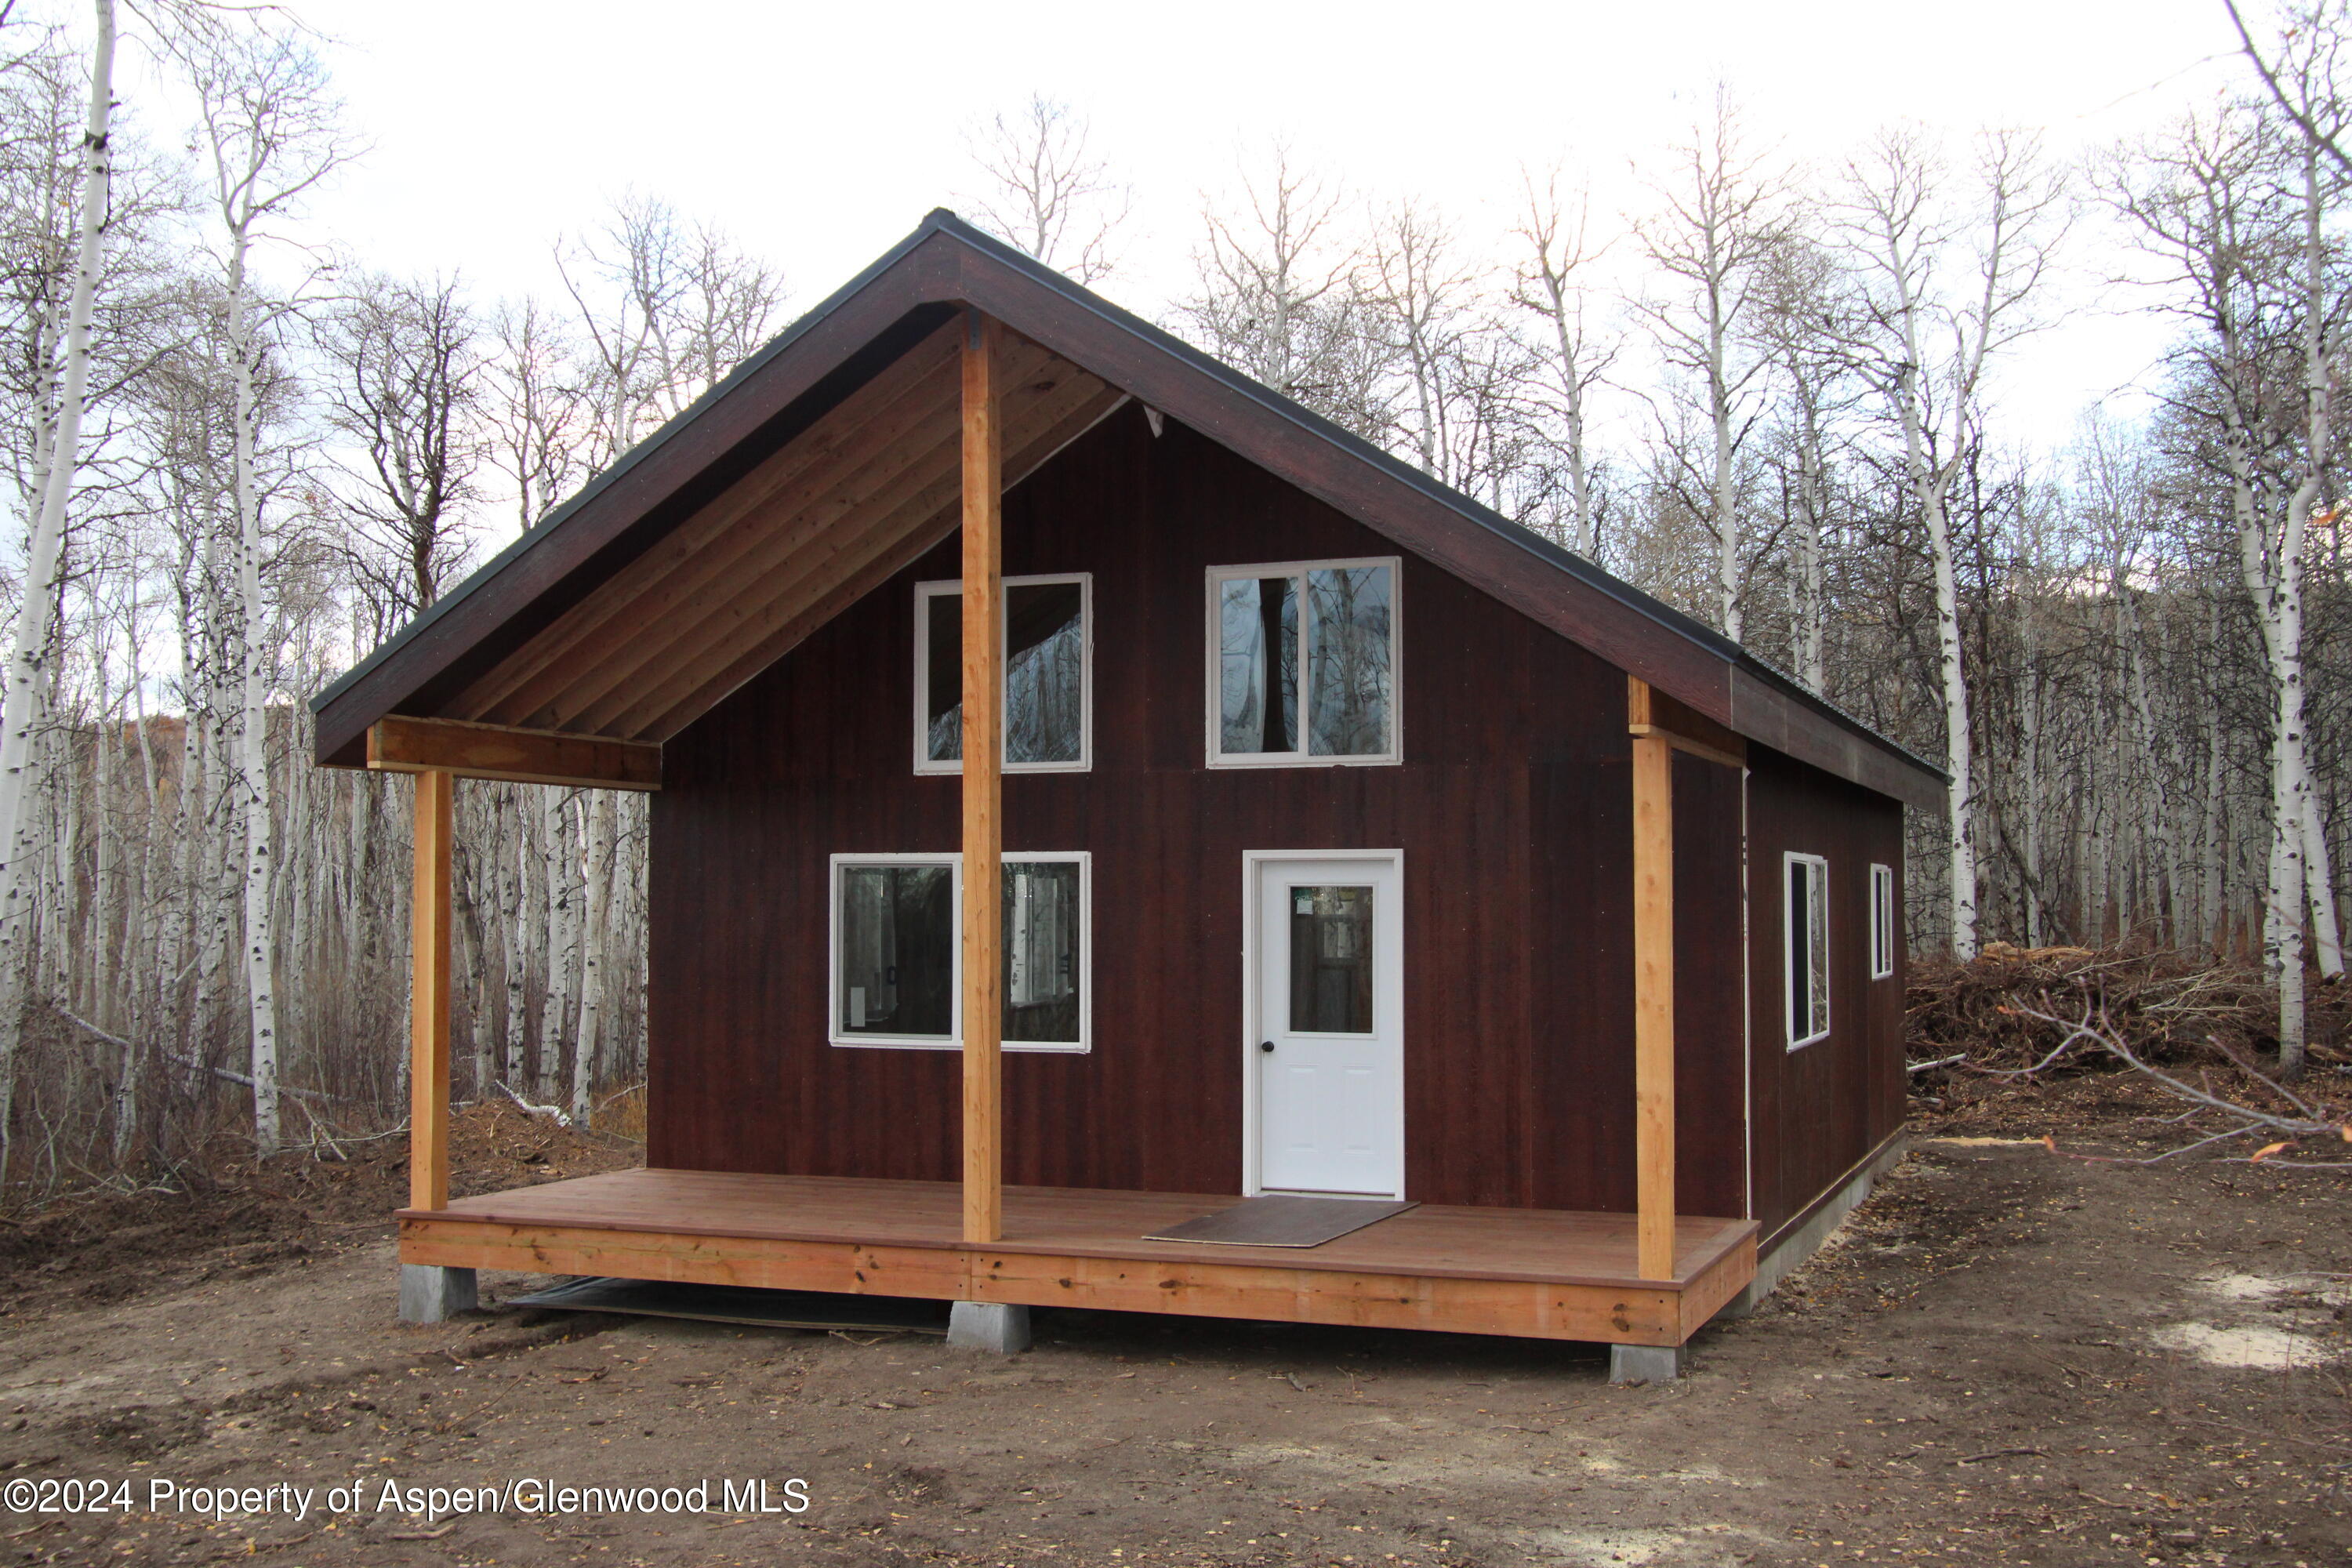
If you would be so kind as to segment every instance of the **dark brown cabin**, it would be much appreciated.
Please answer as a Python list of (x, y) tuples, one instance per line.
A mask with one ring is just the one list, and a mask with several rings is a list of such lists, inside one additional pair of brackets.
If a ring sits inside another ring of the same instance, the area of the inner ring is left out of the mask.
[[(1803, 1255), (1891, 1156), (1902, 1121), (1902, 807), (1943, 808), (1944, 777), (1722, 637), (941, 213), (340, 681), (316, 703), (319, 762), (414, 772), (419, 787), (415, 1189), (400, 1242), (425, 1315), (482, 1268), (1496, 1332), (1671, 1347)], [(452, 1203), (446, 1180), (447, 817), (456, 776), (653, 790), (647, 1168)], [(1418, 1205), (1316, 1246), (1273, 1247), (1144, 1238), (1266, 1194)]]

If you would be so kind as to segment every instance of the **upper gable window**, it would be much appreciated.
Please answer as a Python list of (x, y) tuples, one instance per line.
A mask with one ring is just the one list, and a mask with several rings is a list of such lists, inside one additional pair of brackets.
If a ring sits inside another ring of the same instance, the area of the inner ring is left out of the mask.
[[(1003, 766), (1007, 772), (1083, 771), (1090, 765), (1091, 665), (1090, 575), (1080, 574), (1005, 578)], [(915, 771), (920, 774), (961, 773), (961, 584), (950, 581), (916, 584)]]
[(1398, 557), (1211, 568), (1208, 582), (1210, 674), (1207, 757), (1211, 766), (1394, 763), (1401, 755), (1398, 730)]

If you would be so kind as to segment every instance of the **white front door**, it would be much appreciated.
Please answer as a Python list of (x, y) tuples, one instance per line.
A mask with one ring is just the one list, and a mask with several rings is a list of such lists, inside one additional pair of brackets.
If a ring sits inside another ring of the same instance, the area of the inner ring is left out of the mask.
[(1256, 929), (1253, 1057), (1255, 1083), (1258, 1191), (1402, 1197), (1403, 1183), (1401, 879), (1397, 858), (1255, 858)]

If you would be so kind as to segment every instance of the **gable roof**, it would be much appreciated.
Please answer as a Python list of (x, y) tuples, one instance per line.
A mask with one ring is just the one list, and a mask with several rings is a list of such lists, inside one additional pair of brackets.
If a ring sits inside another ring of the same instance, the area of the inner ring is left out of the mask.
[(392, 713), (484, 721), (626, 739), (665, 741), (845, 606), (946, 537), (957, 524), (953, 323), (967, 306), (1000, 320), (1009, 331), (1003, 473), (1008, 488), (1131, 397), (1183, 423), (1738, 734), (1926, 810), (1945, 808), (1946, 775), (1717, 632), (1403, 463), (941, 210), (314, 699), (319, 762), (359, 766), (369, 725)]

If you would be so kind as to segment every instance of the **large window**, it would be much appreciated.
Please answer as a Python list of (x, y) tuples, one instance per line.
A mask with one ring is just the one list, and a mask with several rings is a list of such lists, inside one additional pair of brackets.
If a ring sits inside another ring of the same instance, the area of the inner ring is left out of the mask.
[(1894, 872), (1890, 866), (1874, 863), (1870, 868), (1871, 953), (1870, 974), (1874, 980), (1892, 977), (1895, 963), (1895, 923)]
[(1380, 764), (1399, 760), (1397, 680), (1397, 559), (1213, 567), (1209, 574), (1210, 704), (1207, 747), (1212, 765)]
[[(961, 856), (951, 855), (841, 855), (833, 858), (833, 973), (830, 1038), (835, 1045), (955, 1048), (961, 1045)], [(1023, 853), (1006, 856), (1003, 863), (1002, 1038), (1009, 1049), (1081, 1051), (1088, 1049), (1089, 920), (1088, 858), (1083, 853)]]
[[(1086, 574), (1007, 577), (1005, 590), (1003, 764), (1007, 772), (1078, 771), (1088, 767), (1090, 735), (1090, 577)], [(961, 769), (961, 584), (950, 581), (918, 584), (916, 611), (915, 770), (924, 773), (959, 773)]]
[(1788, 1047), (1792, 1050), (1825, 1037), (1830, 1029), (1830, 961), (1827, 861), (1821, 857), (1790, 852), (1784, 856), (1785, 964)]

